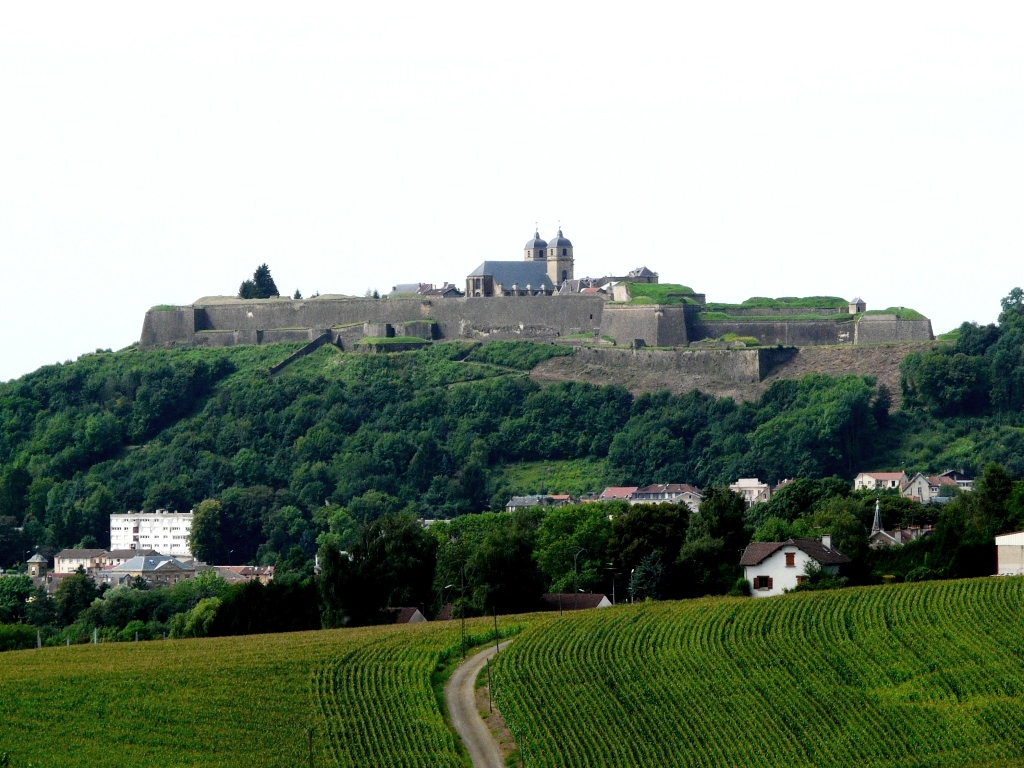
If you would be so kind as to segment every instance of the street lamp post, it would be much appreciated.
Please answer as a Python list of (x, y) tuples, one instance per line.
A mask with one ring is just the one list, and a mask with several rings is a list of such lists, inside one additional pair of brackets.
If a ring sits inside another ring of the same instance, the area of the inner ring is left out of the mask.
[(577, 550), (573, 557), (574, 565), (574, 593), (577, 593), (579, 591), (578, 586), (578, 581), (577, 558), (583, 552), (589, 551), (585, 548), (582, 547)]

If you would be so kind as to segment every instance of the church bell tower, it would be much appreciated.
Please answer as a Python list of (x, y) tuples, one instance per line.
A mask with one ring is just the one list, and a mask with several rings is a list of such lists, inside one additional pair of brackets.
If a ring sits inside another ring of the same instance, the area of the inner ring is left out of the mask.
[(574, 279), (573, 268), (574, 261), (572, 243), (564, 237), (560, 226), (557, 235), (547, 243), (546, 253), (547, 265), (547, 274), (556, 287), (561, 286), (565, 281)]

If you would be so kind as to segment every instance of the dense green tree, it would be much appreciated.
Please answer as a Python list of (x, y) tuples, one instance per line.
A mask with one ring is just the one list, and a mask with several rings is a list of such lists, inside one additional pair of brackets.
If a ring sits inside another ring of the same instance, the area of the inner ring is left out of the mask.
[(54, 600), (56, 608), (56, 617), (62, 626), (66, 626), (74, 622), (82, 611), (89, 607), (93, 601), (99, 596), (100, 592), (91, 578), (90, 578), (80, 566), (78, 571), (62, 579), (54, 594)]
[(610, 590), (607, 566), (609, 562), (609, 542), (612, 532), (611, 514), (622, 512), (622, 504), (593, 503), (552, 508), (546, 513), (537, 531), (534, 553), (538, 566), (547, 580), (549, 592), (570, 592), (577, 588), (588, 590)]
[(24, 574), (0, 577), (0, 624), (8, 624), (22, 622), (25, 617), (26, 602), (33, 593), (35, 589), (30, 578)]
[(265, 263), (256, 268), (252, 279), (243, 281), (239, 290), (238, 297), (244, 299), (263, 299), (275, 297), (280, 295), (269, 269)]
[(190, 550), (194, 557), (201, 561), (215, 563), (222, 560), (224, 554), (222, 532), (223, 520), (221, 503), (210, 498), (200, 503), (194, 511), (189, 540)]

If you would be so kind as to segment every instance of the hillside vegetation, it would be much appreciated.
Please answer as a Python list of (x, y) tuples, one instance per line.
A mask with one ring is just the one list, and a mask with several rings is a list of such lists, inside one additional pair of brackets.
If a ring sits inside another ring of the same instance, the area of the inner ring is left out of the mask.
[(1024, 742), (1018, 737), (1024, 727), (1024, 616), (1019, 609), (1024, 593), (1024, 579), (1014, 578), (861, 589), (759, 600), (715, 599), (591, 611), (525, 632), (496, 663), (497, 702), (530, 768), (618, 766), (946, 766), (1019, 763), (1024, 757)]

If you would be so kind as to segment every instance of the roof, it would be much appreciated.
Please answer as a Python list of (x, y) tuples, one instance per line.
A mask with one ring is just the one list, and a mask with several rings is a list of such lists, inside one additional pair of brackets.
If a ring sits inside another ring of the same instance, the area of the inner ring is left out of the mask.
[(27, 560), (28, 563), (42, 563), (44, 564), (48, 562), (46, 558), (37, 553)]
[(629, 274), (629, 276), (634, 277), (648, 277), (657, 276), (657, 274), (649, 269), (645, 266), (632, 270)]
[(438, 621), (446, 621), (451, 619), (454, 608), (454, 604), (448, 603), (442, 607), (435, 620)]
[(747, 566), (758, 565), (777, 551), (786, 546), (795, 546), (821, 565), (838, 565), (851, 562), (850, 558), (834, 548), (826, 549), (820, 539), (792, 539), (782, 542), (753, 542), (747, 546), (741, 557), (740, 565)]
[(854, 304), (857, 304), (864, 303), (862, 299), (858, 297), (853, 299), (848, 303)]
[(106, 553), (106, 559), (130, 559), (139, 556), (157, 556), (161, 554), (155, 549), (122, 549), (120, 550), (114, 550)]
[(548, 610), (581, 610), (601, 607), (602, 602), (610, 603), (605, 594), (581, 593), (565, 593), (559, 594), (544, 594), (541, 599)]
[(417, 283), (413, 284), (400, 284), (393, 286), (391, 293), (418, 293), (424, 284)]
[(633, 493), (637, 492), (638, 487), (606, 487), (598, 497), (603, 500), (607, 500), (628, 499)]
[(700, 495), (700, 490), (690, 484), (653, 484), (645, 487), (636, 489), (636, 494), (651, 494), (656, 493), (679, 494), (690, 493)]
[(194, 568), (179, 561), (175, 557), (165, 556), (138, 556), (110, 569), (115, 572), (155, 572), (161, 570), (170, 570), (193, 571)]
[(860, 475), (871, 477), (880, 480), (898, 480), (905, 477), (905, 472), (862, 472)]
[(995, 537), (996, 546), (1004, 546), (1008, 545), (1013, 546), (1024, 546), (1024, 531), (1019, 531), (1000, 535)]
[(557, 234), (547, 245), (549, 247), (572, 247), (572, 243), (568, 239), (564, 237), (562, 231), (559, 226)]
[[(383, 609), (385, 613), (395, 615), (395, 624), (401, 624), (410, 623), (414, 621), (424, 621), (425, 619), (416, 607), (388, 607)], [(419, 618), (416, 617), (419, 613)]]
[(545, 261), (485, 261), (476, 269), (468, 277), (488, 275), (492, 276), (495, 283), (500, 285), (505, 289), (510, 289), (513, 285), (517, 285), (519, 289), (525, 289), (528, 285), (533, 289), (545, 288), (553, 290), (553, 286), (547, 274), (547, 267)]
[(548, 497), (544, 495), (529, 495), (527, 496), (513, 496), (507, 504), (506, 507), (521, 507), (538, 506), (542, 504)]
[(56, 554), (54, 558), (67, 559), (85, 559), (96, 558), (107, 554), (107, 550), (103, 549), (64, 549)]
[(548, 247), (548, 243), (539, 237), (539, 230), (537, 230), (531, 240), (527, 242), (524, 248), (529, 249), (545, 248)]

